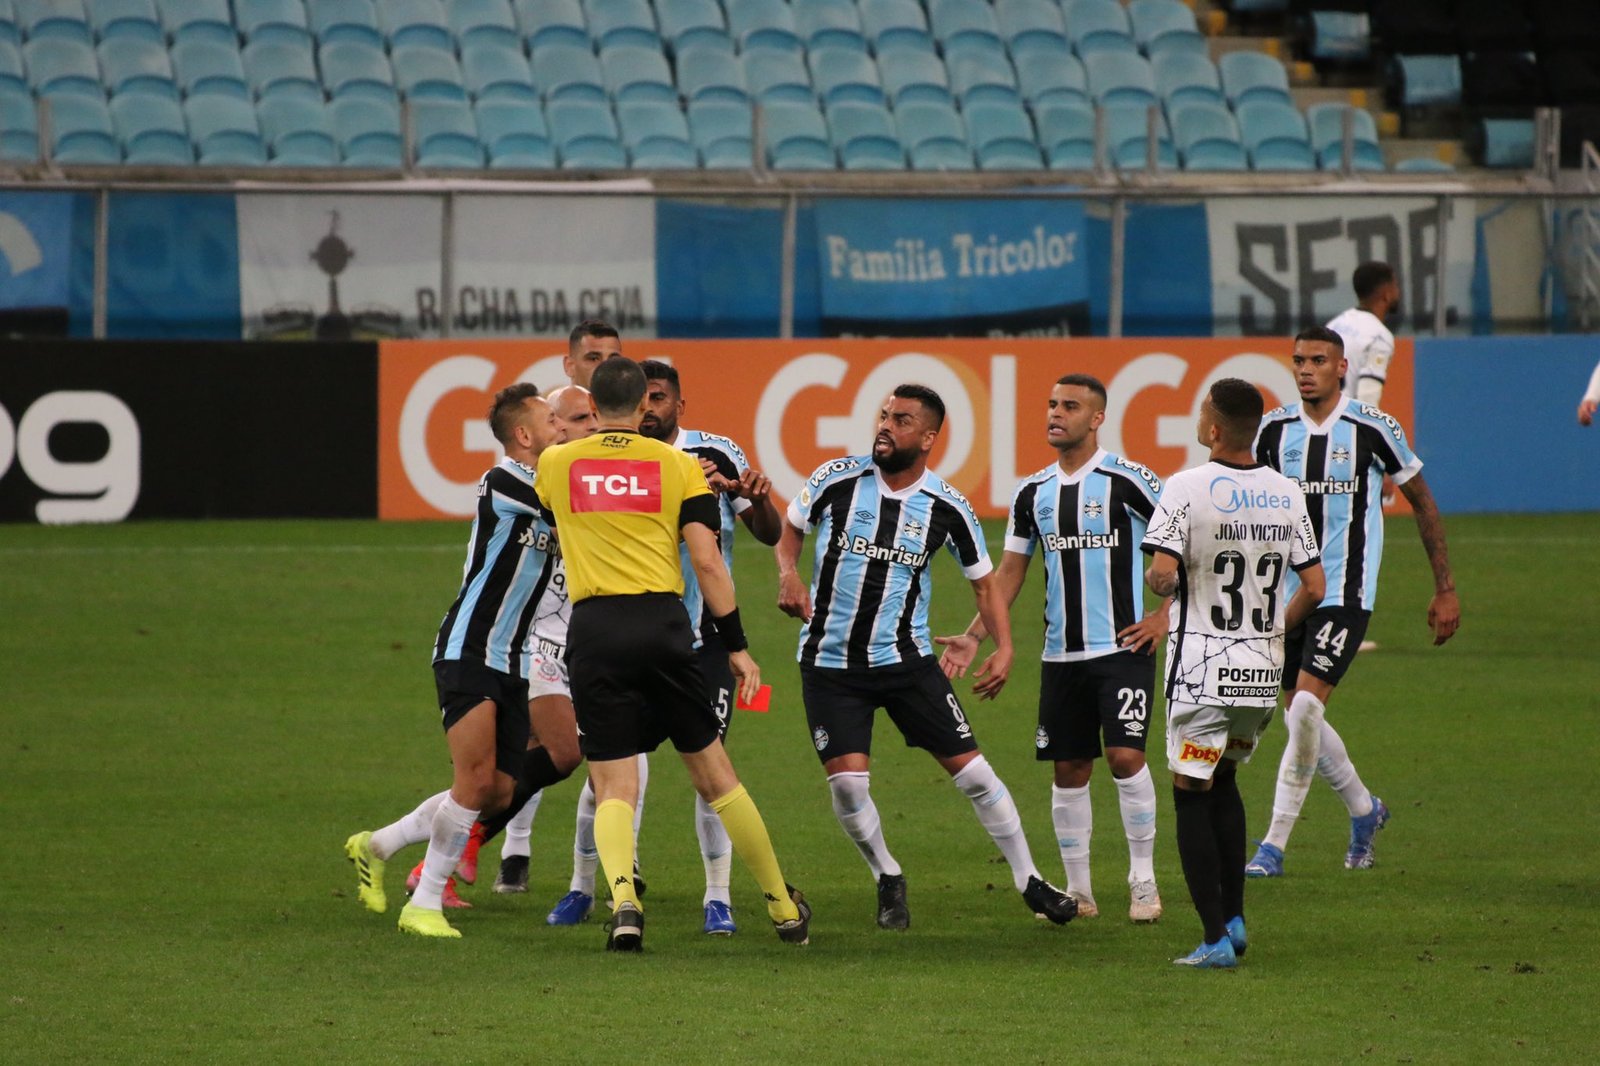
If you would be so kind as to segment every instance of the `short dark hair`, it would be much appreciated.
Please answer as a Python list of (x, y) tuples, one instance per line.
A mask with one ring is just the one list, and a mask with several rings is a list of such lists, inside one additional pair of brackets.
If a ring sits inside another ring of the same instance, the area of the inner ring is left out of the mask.
[(1254, 385), (1239, 378), (1223, 378), (1214, 383), (1208, 393), (1208, 399), (1216, 413), (1225, 439), (1233, 447), (1249, 447), (1256, 437), (1265, 408), (1265, 403), (1261, 391)]
[(596, 369), (589, 386), (590, 392), (599, 413), (614, 416), (631, 414), (638, 406), (646, 391), (646, 378), (638, 363), (621, 356), (605, 360)]
[(1374, 294), (1379, 288), (1395, 279), (1395, 272), (1389, 264), (1379, 261), (1366, 261), (1357, 266), (1352, 277), (1352, 285), (1357, 299), (1364, 301)]
[(527, 382), (516, 382), (500, 390), (495, 394), (488, 415), (488, 422), (495, 438), (504, 446), (510, 443), (513, 428), (525, 402), (540, 395), (537, 386)]
[(945, 417), (946, 409), (942, 398), (932, 389), (923, 385), (905, 382), (894, 389), (892, 395), (897, 398), (916, 400), (934, 416), (934, 429), (941, 429)]
[(1331, 345), (1338, 352), (1343, 354), (1344, 344), (1342, 336), (1337, 332), (1325, 326), (1311, 326), (1300, 331), (1294, 338), (1295, 343), (1305, 342), (1324, 343)]
[(1085, 388), (1098, 398), (1103, 410), (1107, 403), (1107, 393), (1104, 384), (1098, 379), (1091, 375), (1079, 373), (1071, 373), (1058, 378), (1056, 385), (1075, 386)]
[(569, 335), (569, 347), (577, 345), (582, 338), (586, 336), (605, 338), (619, 338), (619, 333), (616, 328), (603, 320), (591, 318), (579, 322), (571, 331)]
[(639, 363), (640, 368), (647, 380), (662, 380), (667, 382), (675, 395), (681, 398), (681, 389), (679, 373), (677, 369), (670, 364), (658, 359), (647, 359)]

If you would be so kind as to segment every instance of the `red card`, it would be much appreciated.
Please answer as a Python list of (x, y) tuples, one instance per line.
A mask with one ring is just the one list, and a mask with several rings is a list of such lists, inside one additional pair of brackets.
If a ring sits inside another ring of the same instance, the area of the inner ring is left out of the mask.
[(737, 709), (764, 713), (769, 711), (771, 692), (771, 685), (762, 684), (758, 689), (753, 699), (747, 702), (740, 696), (736, 698), (735, 705)]

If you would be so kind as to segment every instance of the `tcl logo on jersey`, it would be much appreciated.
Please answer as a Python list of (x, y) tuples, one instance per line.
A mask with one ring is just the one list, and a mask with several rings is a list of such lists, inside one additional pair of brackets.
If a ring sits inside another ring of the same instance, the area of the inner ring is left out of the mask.
[(1221, 757), (1223, 749), (1215, 747), (1197, 745), (1188, 741), (1184, 741), (1179, 756), (1179, 762), (1201, 762), (1215, 765)]
[(606, 512), (660, 513), (662, 500), (660, 463), (654, 461), (613, 459), (584, 459), (573, 462), (569, 472), (569, 491), (572, 511), (576, 513)]

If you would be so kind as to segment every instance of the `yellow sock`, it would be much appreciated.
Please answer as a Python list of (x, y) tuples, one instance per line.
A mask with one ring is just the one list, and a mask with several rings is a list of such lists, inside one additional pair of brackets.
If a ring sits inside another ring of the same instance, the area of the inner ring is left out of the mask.
[(767, 901), (769, 914), (775, 922), (789, 921), (799, 917), (798, 909), (789, 897), (784, 878), (761, 815), (744, 787), (740, 785), (731, 792), (711, 802), (711, 807), (719, 816), (738, 856), (759, 882)]
[(643, 911), (633, 883), (634, 842), (633, 807), (622, 800), (610, 799), (600, 803), (595, 812), (594, 833), (597, 851), (609, 883), (613, 910), (625, 902)]

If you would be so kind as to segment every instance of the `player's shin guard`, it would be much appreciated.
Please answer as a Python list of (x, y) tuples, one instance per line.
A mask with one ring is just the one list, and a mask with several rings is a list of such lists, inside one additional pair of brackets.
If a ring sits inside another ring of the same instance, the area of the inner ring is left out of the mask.
[(799, 910), (791, 898), (763, 820), (755, 804), (743, 786), (739, 785), (731, 792), (710, 802), (711, 808), (718, 814), (739, 857), (761, 886), (771, 920), (780, 923), (799, 918)]
[(1211, 814), (1211, 793), (1180, 788), (1175, 785), (1173, 790), (1180, 861), (1193, 904), (1203, 924), (1205, 944), (1215, 943), (1226, 934), (1226, 917), (1222, 902), (1220, 861)]
[(1296, 691), (1285, 714), (1288, 736), (1288, 741), (1281, 759), (1274, 799), (1271, 824), (1263, 842), (1282, 850), (1286, 847), (1295, 822), (1298, 818), (1316, 770), (1325, 705), (1309, 692)]
[(386, 860), (405, 847), (429, 839), (435, 814), (442, 800), (449, 795), (447, 790), (429, 797), (411, 812), (397, 821), (373, 832), (370, 841), (371, 850), (378, 859)]
[(1220, 862), (1220, 881), (1222, 910), (1228, 921), (1244, 914), (1244, 898), (1246, 850), (1246, 811), (1237, 783), (1238, 763), (1224, 759), (1214, 776), (1211, 794), (1211, 820)]
[(731, 902), (729, 888), (732, 853), (731, 841), (720, 817), (703, 798), (697, 795), (695, 805), (695, 822), (706, 878), (706, 888), (702, 905), (715, 901), (727, 904)]
[(1317, 764), (1317, 772), (1340, 796), (1352, 818), (1366, 817), (1372, 810), (1371, 794), (1360, 778), (1348, 755), (1347, 748), (1338, 733), (1324, 720), (1321, 727), (1320, 740), (1320, 752)]
[(1085, 785), (1077, 788), (1052, 787), (1052, 820), (1067, 879), (1066, 892), (1081, 900), (1090, 901), (1094, 900), (1090, 867), (1090, 847), (1092, 832), (1092, 808), (1089, 787)]
[(1127, 778), (1116, 779), (1121, 815), (1129, 848), (1130, 864), (1129, 882), (1154, 881), (1153, 853), (1156, 833), (1156, 795), (1149, 767), (1145, 766), (1137, 773)]
[(1022, 830), (1021, 820), (1013, 798), (994, 772), (983, 755), (979, 754), (953, 777), (953, 782), (971, 802), (980, 822), (995, 842), (1011, 867), (1016, 890), (1020, 892), (1027, 888), (1029, 879), (1038, 875)]
[(570, 889), (591, 896), (595, 895), (595, 881), (599, 858), (595, 842), (596, 799), (591, 781), (586, 780), (578, 801), (575, 818), (574, 845), (574, 866)]
[(870, 774), (866, 772), (844, 772), (831, 775), (828, 780), (834, 813), (845, 833), (857, 846), (868, 865), (875, 880), (885, 874), (893, 876), (901, 874), (901, 867), (888, 850), (882, 833), (879, 813), (870, 795)]
[(412, 905), (427, 910), (442, 910), (442, 896), (447, 879), (454, 871), (466, 846), (472, 827), (480, 812), (459, 805), (450, 794), (446, 793), (441, 800), (434, 815), (427, 852), (423, 864), (420, 880), (411, 900)]
[(527, 751), (522, 769), (518, 776), (511, 800), (505, 809), (483, 820), (485, 842), (494, 839), (521, 810), (533, 796), (548, 786), (559, 782), (571, 775), (571, 770), (563, 771), (558, 768), (545, 748), (540, 747)]
[(626, 903), (642, 911), (634, 886), (632, 874), (634, 858), (633, 807), (620, 799), (610, 799), (597, 805), (594, 822), (594, 834), (601, 865), (605, 870), (614, 910)]
[(534, 794), (513, 816), (507, 823), (505, 829), (505, 837), (501, 849), (502, 859), (515, 856), (526, 858), (530, 856), (530, 846), (531, 828), (543, 795), (542, 791)]

